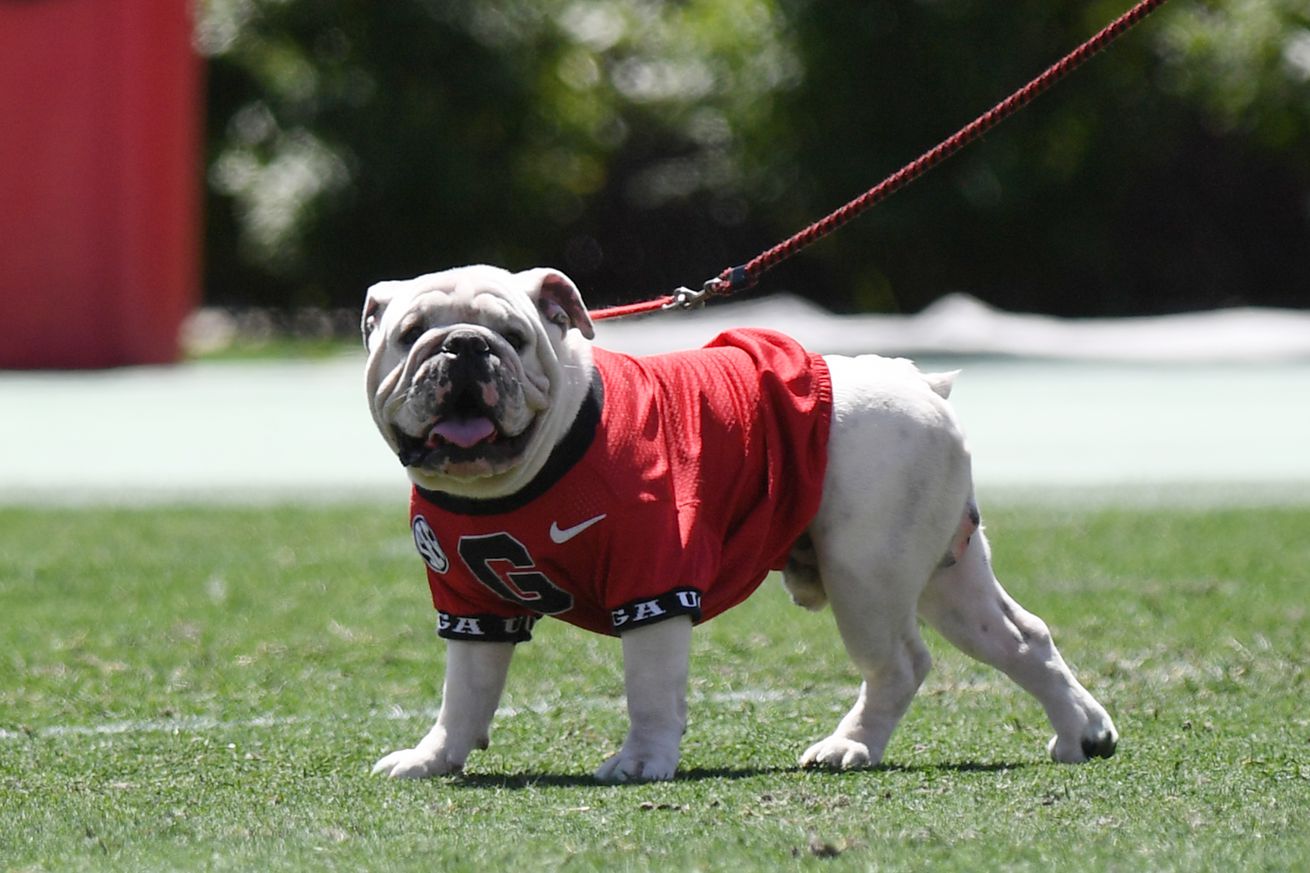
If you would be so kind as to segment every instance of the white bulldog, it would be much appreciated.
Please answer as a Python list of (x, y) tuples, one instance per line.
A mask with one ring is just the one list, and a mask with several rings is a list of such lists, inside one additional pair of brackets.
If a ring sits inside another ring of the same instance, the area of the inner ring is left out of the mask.
[[(853, 707), (831, 733), (800, 755), (800, 765), (845, 769), (875, 766), (931, 664), (917, 626), (920, 617), (967, 654), (1002, 670), (1041, 703), (1056, 733), (1047, 747), (1053, 760), (1072, 763), (1112, 755), (1119, 737), (1107, 712), (1070, 673), (1043, 621), (1016, 604), (995, 578), (973, 495), (969, 452), (946, 398), (955, 374), (922, 374), (908, 361), (875, 356), (810, 358), (786, 383), (788, 428), (802, 433), (810, 454), (783, 457), (758, 490), (783, 495), (776, 510), (740, 505), (754, 475), (731, 467), (752, 451), (738, 447), (701, 464), (704, 396), (670, 421), (651, 410), (668, 400), (664, 383), (645, 384), (662, 359), (631, 359), (592, 347), (593, 326), (574, 283), (550, 268), (514, 273), (488, 266), (473, 266), (372, 286), (363, 313), (369, 401), (375, 423), (415, 484), (414, 534), (428, 572), (448, 648), (442, 704), (436, 722), (416, 746), (385, 754), (373, 770), (395, 777), (422, 777), (459, 772), (472, 749), (485, 748), (516, 643), (527, 639), (535, 617), (548, 614), (621, 637), (630, 727), (621, 748), (595, 771), (601, 781), (665, 780), (675, 776), (685, 721), (692, 624), (739, 601), (740, 591), (717, 594), (718, 576), (746, 573), (746, 592), (783, 556), (785, 582), (796, 603), (813, 610), (830, 603), (844, 645), (864, 679)], [(640, 501), (624, 499), (597, 474), (576, 472), (604, 449), (607, 465), (646, 464), (636, 487), (645, 488), (679, 462), (696, 470), (694, 499), (663, 497), (658, 481)], [(618, 606), (626, 583), (657, 572), (683, 574)], [(691, 504), (728, 521), (670, 521), (650, 513), (674, 503), (680, 512)], [(683, 354), (695, 369), (746, 357), (736, 348)], [(753, 429), (774, 424), (749, 412), (727, 431), (749, 431), (743, 441), (770, 442)], [(539, 530), (509, 529), (510, 511), (526, 512)], [(573, 479), (610, 497), (579, 497), (568, 490)], [(782, 382), (770, 376), (737, 380), (749, 390)], [(743, 545), (731, 539), (750, 526), (765, 533)], [(650, 453), (656, 442), (681, 460), (665, 463)], [(604, 536), (626, 525), (650, 533), (636, 537)], [(722, 556), (701, 529), (725, 533)], [(710, 370), (697, 369), (683, 387), (698, 395), (697, 380)], [(604, 424), (623, 409), (630, 425)], [(595, 580), (569, 584), (569, 573)], [(674, 546), (659, 532), (670, 524)]]

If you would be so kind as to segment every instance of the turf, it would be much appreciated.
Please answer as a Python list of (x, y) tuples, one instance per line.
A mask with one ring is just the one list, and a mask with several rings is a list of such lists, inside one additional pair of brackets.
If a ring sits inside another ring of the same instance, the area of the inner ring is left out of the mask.
[(437, 702), (442, 654), (402, 501), (393, 507), (0, 510), (0, 870), (430, 870), (934, 869), (1301, 870), (1310, 865), (1310, 718), (1307, 708), (1309, 508), (1196, 511), (997, 509), (987, 515), (1003, 580), (1021, 602), (1048, 620), (1066, 657), (1113, 714), (1124, 739), (1115, 758), (1074, 768), (1045, 760), (1046, 723), (1035, 702), (928, 634), (936, 665), (876, 771), (846, 774), (799, 771), (797, 753), (832, 727), (851, 699), (856, 682), (827, 615), (797, 611), (776, 583), (699, 631), (694, 642), (691, 719), (679, 779), (660, 785), (597, 787), (588, 775), (624, 734), (618, 643), (546, 621), (516, 660), (491, 749), (475, 754), (464, 777), (397, 783), (368, 775), (375, 757), (423, 733)]

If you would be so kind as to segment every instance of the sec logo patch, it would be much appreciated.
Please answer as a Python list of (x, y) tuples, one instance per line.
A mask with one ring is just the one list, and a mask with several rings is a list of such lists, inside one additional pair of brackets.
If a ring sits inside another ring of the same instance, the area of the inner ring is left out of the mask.
[(418, 552), (428, 567), (437, 573), (445, 573), (449, 568), (449, 562), (447, 557), (440, 546), (435, 532), (423, 516), (416, 516), (412, 523), (413, 538)]

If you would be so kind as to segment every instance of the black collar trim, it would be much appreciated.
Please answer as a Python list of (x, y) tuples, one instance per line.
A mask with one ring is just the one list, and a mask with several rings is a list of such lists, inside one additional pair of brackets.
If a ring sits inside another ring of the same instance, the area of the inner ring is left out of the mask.
[(598, 370), (593, 370), (589, 391), (570, 430), (552, 452), (543, 468), (527, 486), (516, 493), (497, 498), (482, 499), (457, 496), (444, 492), (428, 490), (416, 485), (416, 489), (423, 498), (439, 509), (461, 515), (485, 516), (510, 512), (526, 505), (543, 494), (567, 474), (583, 457), (593, 442), (600, 422), (604, 399), (604, 385)]

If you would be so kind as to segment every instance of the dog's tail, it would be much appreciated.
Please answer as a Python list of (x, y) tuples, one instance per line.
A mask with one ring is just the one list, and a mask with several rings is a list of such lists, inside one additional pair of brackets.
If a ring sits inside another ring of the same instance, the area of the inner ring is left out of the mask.
[(944, 399), (948, 399), (955, 380), (962, 371), (954, 370), (940, 373), (926, 373), (922, 375), (932, 391)]

